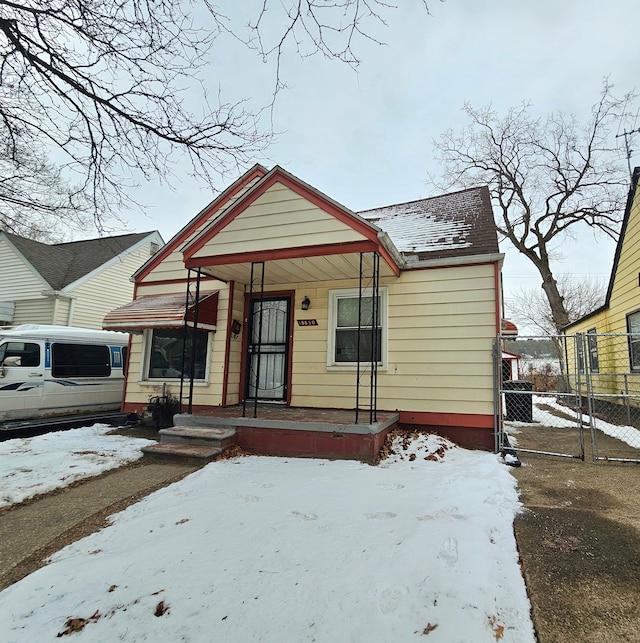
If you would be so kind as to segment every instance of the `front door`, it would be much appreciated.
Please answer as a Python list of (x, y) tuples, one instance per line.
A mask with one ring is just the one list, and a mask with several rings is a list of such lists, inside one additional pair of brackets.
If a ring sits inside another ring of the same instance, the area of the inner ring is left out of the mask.
[(280, 402), (286, 400), (289, 351), (289, 317), (290, 297), (278, 297), (251, 301), (249, 315), (248, 367), (245, 388), (246, 398)]

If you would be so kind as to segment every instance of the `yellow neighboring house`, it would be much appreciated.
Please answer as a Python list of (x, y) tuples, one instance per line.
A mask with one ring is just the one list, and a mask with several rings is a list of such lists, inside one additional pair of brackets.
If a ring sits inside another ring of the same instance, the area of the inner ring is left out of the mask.
[[(237, 422), (239, 446), (272, 454), (373, 458), (392, 424), (438, 431), (468, 446), (494, 449), (493, 341), (501, 328), (500, 273), (503, 257), (499, 252), (489, 192), (486, 186), (356, 213), (279, 167), (269, 170), (257, 164), (214, 200), (135, 274), (135, 300), (105, 316), (103, 328), (132, 332), (124, 402), (126, 412), (142, 412), (151, 398), (164, 392), (179, 397), (194, 416), (243, 415)], [(275, 424), (267, 418), (278, 410), (323, 417), (319, 410), (363, 410), (348, 426), (333, 426), (332, 430)], [(371, 420), (371, 410), (390, 412), (390, 425)], [(244, 413), (257, 416), (249, 425)]]
[(614, 258), (613, 265), (605, 302), (602, 306), (563, 329), (568, 336), (566, 361), (571, 382), (579, 381), (584, 373), (589, 372), (594, 393), (611, 394), (637, 393), (640, 389), (640, 194), (637, 188), (640, 175), (640, 167), (635, 167), (633, 174), (621, 230)]

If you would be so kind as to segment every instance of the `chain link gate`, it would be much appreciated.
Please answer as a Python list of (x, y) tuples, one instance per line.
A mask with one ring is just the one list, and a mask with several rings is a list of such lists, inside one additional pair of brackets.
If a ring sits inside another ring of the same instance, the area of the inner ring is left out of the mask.
[[(599, 334), (590, 332), (573, 335), (512, 337), (499, 336), (494, 345), (494, 372), (496, 413), (496, 448), (501, 451), (512, 449), (517, 452), (529, 452), (584, 460), (587, 450), (594, 460), (640, 463), (640, 337), (627, 334)], [(629, 366), (635, 362), (639, 368), (637, 372)]]

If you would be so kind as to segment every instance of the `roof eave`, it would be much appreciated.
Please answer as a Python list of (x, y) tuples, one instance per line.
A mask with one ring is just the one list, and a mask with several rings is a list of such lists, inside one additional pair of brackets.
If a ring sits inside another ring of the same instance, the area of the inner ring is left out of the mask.
[(505, 256), (504, 253), (486, 253), (482, 254), (466, 255), (453, 256), (442, 258), (416, 260), (412, 260), (405, 258), (405, 270), (437, 267), (442, 267), (464, 265), (473, 265), (491, 263), (498, 263), (502, 265)]

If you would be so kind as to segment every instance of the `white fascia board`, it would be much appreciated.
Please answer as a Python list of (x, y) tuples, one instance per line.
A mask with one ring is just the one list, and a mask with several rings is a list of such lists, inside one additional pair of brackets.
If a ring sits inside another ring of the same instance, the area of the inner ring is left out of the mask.
[(406, 268), (406, 261), (401, 252), (398, 250), (389, 236), (384, 230), (380, 230), (377, 235), (380, 242), (383, 247), (387, 250), (398, 266), (401, 270)]
[[(111, 266), (121, 261), (123, 257), (138, 249), (142, 246), (153, 241), (157, 241), (162, 248), (163, 240), (159, 233), (156, 230), (145, 237), (138, 242), (87, 274), (68, 285), (60, 291), (60, 294), (68, 294)], [(130, 277), (129, 281), (132, 281)]]
[(505, 257), (505, 253), (491, 253), (489, 254), (471, 255), (422, 260), (413, 260), (405, 258), (404, 268), (408, 270), (435, 267), (440, 267), (481, 264), (490, 263), (498, 263), (501, 267)]

